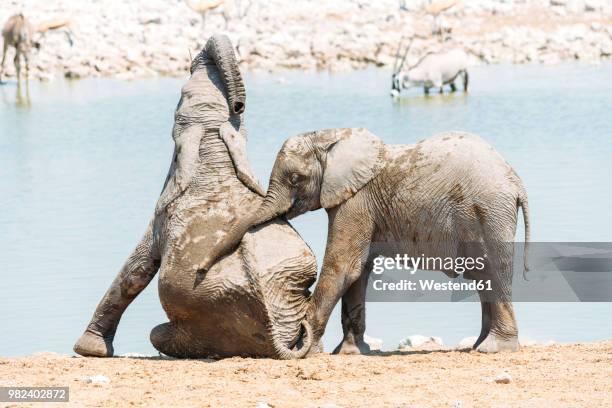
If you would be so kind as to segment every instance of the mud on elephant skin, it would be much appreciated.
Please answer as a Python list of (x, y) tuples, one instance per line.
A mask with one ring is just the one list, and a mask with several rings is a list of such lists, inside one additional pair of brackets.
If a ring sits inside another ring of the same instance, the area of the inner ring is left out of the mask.
[[(263, 191), (252, 174), (246, 155), (246, 130), (243, 122), (246, 94), (231, 42), (226, 36), (212, 36), (192, 63), (190, 80), (183, 86), (175, 115), (173, 134), (175, 150), (165, 184), (146, 232), (104, 295), (84, 333), (73, 349), (82, 356), (113, 356), (113, 339), (123, 312), (159, 271), (159, 298), (170, 322), (154, 327), (150, 335), (153, 345), (162, 353), (176, 357), (247, 356), (294, 358), (303, 356), (310, 349), (310, 328), (305, 318), (310, 298), (308, 289), (315, 280), (317, 267), (315, 257), (296, 231), (283, 219), (273, 220), (248, 234), (240, 247), (218, 262), (205, 274), (195, 274), (195, 267), (228, 231), (234, 220), (244, 218), (251, 208), (259, 206), (263, 200)], [(302, 348), (291, 350), (303, 336)]]
[[(307, 316), (317, 342), (321, 337), (333, 308), (342, 298), (342, 322), (344, 338), (335, 351), (342, 353), (364, 353), (369, 349), (363, 338), (365, 327), (365, 294), (368, 277), (376, 257), (401, 255), (438, 257), (477, 256), (487, 255), (486, 268), (477, 274), (464, 276), (469, 279), (491, 279), (493, 293), (489, 296), (481, 290), (482, 321), (481, 332), (474, 346), (481, 352), (518, 349), (518, 334), (511, 297), (513, 246), (519, 207), (522, 207), (526, 233), (525, 240), (529, 241), (529, 222), (526, 192), (518, 175), (491, 146), (475, 135), (456, 132), (444, 133), (411, 145), (387, 145), (366, 129), (330, 129), (300, 135), (287, 140), (279, 152), (270, 177), (268, 192), (261, 206), (249, 216), (238, 221), (218, 246), (211, 250), (199, 268), (206, 270), (216, 259), (234, 248), (250, 228), (284, 214), (290, 218), (322, 207), (327, 210), (329, 220), (327, 245), (322, 269)], [(393, 243), (393, 248), (375, 245), (382, 242)], [(442, 271), (452, 277), (456, 276), (453, 271)]]

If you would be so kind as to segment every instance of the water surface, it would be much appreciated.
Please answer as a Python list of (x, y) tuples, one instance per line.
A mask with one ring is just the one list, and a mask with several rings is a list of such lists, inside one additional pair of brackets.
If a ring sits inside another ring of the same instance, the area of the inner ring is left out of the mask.
[[(45, 350), (71, 354), (71, 348), (89, 320), (95, 306), (144, 231), (162, 187), (172, 153), (171, 131), (174, 111), (184, 79), (159, 79), (123, 82), (107, 78), (30, 84), (31, 105), (15, 103), (16, 87), (10, 84), (0, 87), (0, 307), (0, 355), (23, 355)], [(612, 200), (612, 123), (610, 119), (612, 72), (610, 65), (596, 66), (565, 65), (558, 67), (524, 66), (497, 66), (474, 68), (471, 73), (471, 93), (425, 97), (416, 89), (395, 104), (388, 96), (390, 74), (384, 70), (369, 70), (335, 75), (292, 72), (280, 74), (247, 74), (249, 155), (253, 169), (265, 185), (277, 151), (285, 138), (298, 133), (326, 127), (366, 127), (389, 143), (411, 143), (444, 130), (464, 130), (477, 133), (493, 144), (521, 176), (529, 194), (533, 241), (610, 241), (612, 221), (608, 211)], [(368, 303), (367, 333), (383, 339), (388, 349), (410, 334), (438, 335), (449, 345), (480, 332), (480, 306), (476, 303), (454, 304), (422, 303)], [(547, 303), (517, 303), (516, 310), (521, 336), (534, 340), (589, 341), (612, 338), (611, 304)], [(147, 337), (152, 327), (167, 320), (157, 298), (157, 285), (155, 280), (126, 311), (115, 339), (115, 352), (154, 353)], [(320, 211), (297, 218), (293, 223), (321, 260), (324, 251), (327, 221), (325, 213)], [(332, 349), (342, 336), (337, 312), (331, 317), (325, 338), (326, 348)], [(517, 235), (522, 238), (522, 224)]]

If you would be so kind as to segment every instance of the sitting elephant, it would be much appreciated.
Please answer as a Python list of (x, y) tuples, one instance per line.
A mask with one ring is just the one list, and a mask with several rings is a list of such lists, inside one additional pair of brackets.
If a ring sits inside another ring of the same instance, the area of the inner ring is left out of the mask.
[(192, 62), (190, 79), (183, 88), (175, 114), (173, 134), (175, 145), (173, 160), (153, 217), (143, 237), (103, 297), (84, 333), (73, 348), (79, 355), (104, 357), (113, 355), (113, 339), (122, 314), (135, 297), (144, 289), (159, 269), (159, 298), (170, 321), (153, 328), (150, 337), (155, 348), (166, 355), (193, 358), (212, 356), (253, 356), (287, 358), (300, 357), (308, 351), (310, 345), (307, 325), (301, 349), (297, 352), (290, 349), (303, 337), (301, 331), (309, 299), (309, 288), (315, 280), (317, 268), (315, 256), (295, 230), (283, 219), (274, 220), (245, 237), (243, 245), (204, 274), (195, 274), (196, 267), (215, 242), (226, 234), (234, 220), (244, 218), (250, 209), (261, 204), (264, 193), (251, 172), (246, 156), (246, 131), (242, 120), (245, 107), (245, 90), (231, 43), (226, 36), (213, 36)]
[[(219, 257), (235, 247), (249, 228), (284, 214), (289, 218), (323, 207), (327, 210), (329, 219), (327, 246), (322, 269), (307, 316), (314, 334), (313, 343), (321, 338), (332, 310), (341, 297), (344, 338), (335, 351), (343, 353), (367, 352), (369, 348), (363, 339), (365, 328), (365, 294), (368, 277), (376, 257), (401, 255), (433, 257), (485, 257), (482, 270), (463, 274), (466, 279), (490, 280), (491, 294), (479, 289), (482, 311), (482, 329), (474, 347), (483, 352), (518, 349), (518, 333), (511, 300), (512, 266), (518, 207), (522, 207), (525, 226), (525, 241), (529, 242), (529, 221), (527, 195), (517, 174), (492, 147), (475, 135), (455, 132), (444, 133), (412, 145), (387, 145), (365, 129), (332, 129), (299, 135), (286, 141), (278, 155), (271, 174), (269, 188), (264, 202), (251, 216), (237, 222), (219, 244), (208, 253), (199, 269), (205, 270)], [(451, 277), (458, 276), (451, 270), (442, 271)]]

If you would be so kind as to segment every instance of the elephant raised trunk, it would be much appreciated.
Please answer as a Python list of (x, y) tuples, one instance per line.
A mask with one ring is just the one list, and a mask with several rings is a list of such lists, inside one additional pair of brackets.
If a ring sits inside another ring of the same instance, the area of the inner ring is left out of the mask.
[[(206, 53), (213, 61), (218, 68), (227, 93), (229, 110), (231, 115), (241, 114), (245, 111), (246, 93), (243, 81), (233, 49), (233, 45), (227, 36), (221, 35), (213, 35), (207, 42), (204, 49)], [(196, 67), (192, 66), (192, 72)]]

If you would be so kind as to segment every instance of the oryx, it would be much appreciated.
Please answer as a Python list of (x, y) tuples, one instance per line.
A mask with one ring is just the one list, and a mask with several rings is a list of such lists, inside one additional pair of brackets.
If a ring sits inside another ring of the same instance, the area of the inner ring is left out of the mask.
[(417, 86), (423, 86), (425, 94), (428, 94), (430, 88), (438, 88), (442, 94), (444, 85), (449, 84), (452, 92), (456, 91), (455, 80), (460, 74), (462, 78), (464, 91), (467, 91), (468, 85), (468, 76), (467, 67), (469, 58), (465, 51), (457, 48), (444, 51), (427, 53), (422, 57), (413, 65), (404, 70), (403, 69), (412, 41), (407, 46), (400, 63), (400, 58), (401, 42), (396, 55), (392, 77), (392, 85), (391, 96), (398, 97), (402, 89), (406, 89)]

